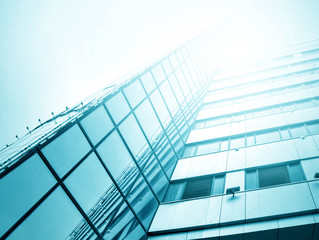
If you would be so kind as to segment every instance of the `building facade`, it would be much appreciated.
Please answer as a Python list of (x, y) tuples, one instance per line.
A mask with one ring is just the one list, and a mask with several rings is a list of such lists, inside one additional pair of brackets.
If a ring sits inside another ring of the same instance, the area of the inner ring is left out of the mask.
[(318, 212), (319, 202), (319, 93), (319, 55), (318, 42), (313, 42), (276, 53), (262, 61), (222, 69), (215, 74), (202, 103), (194, 125), (187, 139), (183, 157), (179, 160), (170, 180), (170, 185), (164, 200), (159, 207), (150, 228), (150, 240), (223, 239), (259, 239), (275, 240), (302, 239), (312, 240), (319, 239), (319, 216)]
[(160, 239), (319, 239), (319, 184), (315, 176), (319, 168), (319, 43), (311, 43), (282, 52), (264, 61), (259, 61), (240, 68), (232, 66), (222, 69), (212, 69), (207, 58), (206, 44), (210, 42), (206, 35), (200, 35), (123, 83), (110, 85), (96, 94), (39, 126), (11, 145), (1, 151), (0, 170), (0, 239)]

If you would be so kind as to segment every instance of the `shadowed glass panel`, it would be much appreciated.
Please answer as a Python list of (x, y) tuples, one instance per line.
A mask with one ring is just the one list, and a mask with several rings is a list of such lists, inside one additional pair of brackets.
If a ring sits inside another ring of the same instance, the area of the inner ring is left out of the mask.
[(63, 190), (59, 187), (13, 232), (8, 239), (12, 239), (21, 240), (19, 239), (41, 240), (45, 239), (47, 240), (66, 239), (74, 234), (74, 239), (95, 239), (96, 236), (87, 224), (84, 224), (85, 228), (78, 235), (73, 231), (76, 227), (82, 221), (82, 217), (71, 201), (67, 196)]
[(108, 115), (103, 106), (102, 106), (97, 109), (91, 113), (81, 121), (81, 123), (85, 131), (94, 145), (100, 141), (113, 127), (113, 125)]
[(79, 203), (83, 210), (90, 216), (91, 216), (93, 212), (99, 209), (99, 202), (103, 200), (104, 196), (107, 192), (111, 192), (111, 190), (117, 192), (113, 185), (113, 183), (105, 170), (94, 153), (87, 157), (64, 182), (72, 194)]
[(259, 184), (260, 187), (265, 187), (269, 186), (282, 184), (289, 183), (289, 177), (286, 164), (283, 166), (276, 166), (272, 167), (262, 168), (258, 170)]
[(56, 181), (41, 159), (38, 155), (34, 155), (3, 178), (0, 181), (1, 202), (0, 207), (0, 236), (3, 234), (37, 202), (53, 185)]
[(131, 206), (146, 229), (148, 229), (149, 226), (153, 217), (158, 206), (158, 202), (157, 201), (141, 174), (139, 174), (135, 180), (135, 182), (127, 198), (128, 201)]
[(64, 133), (58, 137), (41, 150), (49, 162), (53, 167), (60, 177), (61, 177), (77, 163), (91, 148), (84, 135), (80, 129), (78, 125), (75, 125), (69, 129)]
[(147, 155), (150, 150), (150, 148), (145, 137), (144, 136), (136, 120), (133, 115), (132, 113), (119, 127), (119, 129), (127, 144), (141, 167), (142, 167), (146, 164), (144, 162), (140, 162), (140, 159), (142, 159), (143, 155)]
[(150, 99), (160, 120), (164, 127), (167, 127), (168, 123), (169, 125), (171, 121), (171, 118), (163, 100), (158, 90), (156, 90), (150, 95)]
[(125, 202), (121, 201), (117, 206), (114, 216), (110, 221), (107, 226), (107, 227), (103, 233), (104, 239), (140, 239), (146, 236), (144, 231)]
[(137, 117), (147, 137), (150, 141), (151, 142), (153, 142), (162, 131), (162, 129), (158, 120), (150, 103), (148, 99), (146, 99), (135, 111)]
[(104, 162), (114, 178), (123, 192), (125, 195), (134, 181), (138, 170), (134, 162), (119, 135), (115, 130), (107, 139), (103, 141), (97, 149), (98, 152)]

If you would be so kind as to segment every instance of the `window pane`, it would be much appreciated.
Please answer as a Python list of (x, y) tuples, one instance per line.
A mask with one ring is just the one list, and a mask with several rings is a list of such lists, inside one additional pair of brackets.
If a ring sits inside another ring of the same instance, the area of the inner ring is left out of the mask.
[(149, 226), (153, 217), (158, 206), (158, 203), (156, 199), (140, 173), (136, 178), (133, 186), (129, 193), (128, 200), (129, 203), (133, 209), (136, 213), (138, 218), (139, 218), (146, 229), (148, 229)]
[[(81, 222), (82, 218), (81, 214), (77, 210), (71, 201), (60, 187), (54, 191), (37, 209), (10, 235), (8, 239), (14, 239), (21, 240), (19, 239), (41, 240), (45, 239), (50, 240), (63, 239), (67, 239), (70, 234), (72, 233), (74, 228)], [(78, 238), (92, 239), (96, 237), (90, 227), (85, 223), (88, 235)]]
[(151, 142), (156, 139), (160, 132), (162, 132), (162, 129), (159, 122), (149, 101), (146, 99), (135, 111), (137, 117), (146, 135)]
[(280, 166), (263, 168), (258, 170), (259, 179), (259, 183), (260, 187), (265, 187), (269, 186), (282, 184), (289, 183), (289, 177), (286, 164), (285, 166)]
[(246, 171), (246, 190), (254, 189), (258, 188), (257, 175), (256, 170), (251, 170), (253, 171)]
[(159, 84), (166, 78), (165, 74), (162, 68), (161, 64), (156, 65), (152, 70), (151, 70), (155, 79), (156, 83)]
[(91, 148), (84, 135), (80, 129), (78, 125), (75, 125), (69, 129), (64, 133), (58, 137), (41, 150), (47, 159), (53, 167), (60, 177), (61, 177), (75, 165)]
[(153, 105), (158, 116), (164, 127), (167, 127), (168, 124), (171, 123), (171, 118), (163, 100), (158, 90), (156, 90), (151, 94), (150, 99)]
[(213, 190), (212, 194), (215, 195), (219, 194), (223, 194), (224, 192), (224, 188), (225, 176), (216, 176), (214, 179), (214, 183)]
[(308, 125), (307, 123), (307, 127), (311, 135), (312, 134), (319, 134), (319, 123), (314, 123), (316, 124), (310, 124)]
[(282, 140), (290, 139), (290, 136), (287, 128), (283, 129), (280, 129), (280, 132)]
[(64, 181), (67, 187), (83, 209), (88, 214), (93, 208), (99, 202), (101, 197), (103, 197), (104, 193), (110, 192), (110, 190), (116, 191), (116, 189), (112, 186), (113, 184), (107, 173), (98, 159), (93, 152), (84, 162), (80, 164), (70, 176)]
[(141, 78), (140, 78), (145, 89), (147, 93), (150, 93), (156, 86), (156, 85), (150, 71), (148, 71), (148, 72), (141, 76)]
[(127, 149), (126, 148), (119, 135), (115, 130), (97, 149), (98, 152), (109, 170), (119, 185), (121, 189), (125, 192), (133, 181), (137, 171), (137, 168)]
[(292, 136), (293, 137), (299, 137), (307, 135), (307, 132), (304, 126), (299, 126), (301, 127), (295, 127), (290, 129)]
[(235, 138), (231, 139), (230, 144), (230, 149), (240, 148), (245, 146), (245, 136), (241, 136), (243, 137)]
[(132, 108), (136, 107), (146, 96), (146, 95), (141, 84), (137, 78), (136, 80), (124, 89), (124, 93), (126, 96)]
[(81, 125), (82, 125), (85, 131), (94, 145), (100, 141), (113, 127), (113, 125), (108, 115), (103, 106), (102, 106), (97, 109), (91, 113), (81, 121)]
[(171, 88), (168, 83), (168, 81), (165, 81), (160, 87), (161, 92), (170, 112), (174, 118), (175, 113), (177, 110), (178, 104), (176, 99)]
[(209, 153), (218, 152), (219, 150), (220, 145), (220, 141), (215, 141), (217, 142), (213, 142), (204, 144), (199, 144), (197, 148), (196, 155), (205, 154)]
[(209, 196), (211, 191), (212, 182), (212, 178), (201, 178), (203, 179), (188, 180), (186, 184), (185, 191), (184, 191), (182, 199), (187, 199), (192, 198), (205, 196)]
[(181, 200), (182, 198), (182, 197), (186, 183), (187, 182), (181, 182), (177, 183), (172, 183), (170, 184), (167, 192), (165, 197), (165, 201), (170, 201)]
[(256, 135), (256, 144), (260, 144), (272, 142), (281, 140), (280, 139), (280, 136), (278, 131), (273, 131), (271, 132), (265, 132), (257, 134)]
[(293, 182), (303, 181), (304, 179), (300, 164), (301, 163), (296, 163), (292, 164), (289, 164), (288, 167), (289, 171), (290, 181)]
[(112, 117), (116, 123), (119, 123), (130, 111), (128, 104), (123, 95), (122, 92), (120, 92), (118, 93), (106, 102), (106, 105), (112, 116)]
[(150, 149), (145, 137), (144, 136), (136, 120), (133, 115), (132, 113), (128, 118), (126, 118), (124, 122), (119, 126), (119, 129), (129, 147), (136, 159), (139, 159), (142, 155), (146, 153), (147, 149), (149, 151)]
[(1, 202), (0, 207), (0, 236), (3, 234), (44, 195), (53, 185), (56, 181), (53, 176), (42, 161), (38, 155), (34, 155), (3, 178), (0, 181)]

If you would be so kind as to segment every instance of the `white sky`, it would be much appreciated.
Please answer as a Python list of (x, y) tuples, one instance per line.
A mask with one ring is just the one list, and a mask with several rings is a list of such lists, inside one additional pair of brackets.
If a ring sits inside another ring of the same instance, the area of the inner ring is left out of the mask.
[(116, 79), (142, 65), (147, 66), (147, 62), (162, 55), (198, 33), (230, 15), (236, 20), (232, 26), (219, 34), (220, 39), (216, 54), (221, 62), (240, 56), (253, 55), (260, 50), (319, 38), (319, 0), (313, 0), (205, 0), (93, 0), (89, 1), (73, 0), (1, 0), (0, 6), (0, 149), (16, 140), (15, 135), (21, 136), (27, 133), (26, 126), (33, 128), (38, 125), (38, 117), (44, 122), (51, 117), (51, 112), (60, 113), (67, 106), (71, 106)]

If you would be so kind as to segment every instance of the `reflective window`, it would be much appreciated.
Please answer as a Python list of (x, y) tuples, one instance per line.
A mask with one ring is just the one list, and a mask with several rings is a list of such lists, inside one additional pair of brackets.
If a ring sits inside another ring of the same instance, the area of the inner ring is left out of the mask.
[(307, 124), (307, 127), (311, 135), (312, 134), (319, 134), (319, 123), (314, 123), (316, 124)]
[(262, 168), (258, 170), (259, 184), (260, 187), (264, 187), (282, 184), (288, 183), (289, 181), (289, 177), (288, 173), (287, 168), (286, 166), (273, 166), (275, 167), (270, 167)]
[(174, 74), (173, 74), (169, 77), (169, 81), (179, 103), (182, 104), (184, 101), (185, 100), (182, 92), (176, 78)]
[[(107, 173), (98, 159), (94, 153), (93, 153), (87, 157), (64, 182), (67, 187), (83, 209), (87, 213), (93, 210), (105, 193), (109, 192), (112, 188), (113, 183), (109, 177)], [(112, 190), (115, 191), (115, 189)]]
[(176, 100), (172, 90), (169, 85), (167, 81), (160, 86), (160, 88), (161, 92), (166, 103), (171, 114), (174, 116), (178, 106), (178, 104)]
[(123, 201), (117, 205), (115, 209), (111, 209), (114, 211), (114, 217), (107, 223), (107, 227), (103, 233), (104, 237), (104, 239), (141, 239), (145, 234), (145, 233), (135, 217), (128, 207), (126, 203)]
[(157, 65), (151, 70), (155, 79), (156, 83), (159, 84), (166, 78), (165, 74), (161, 65), (162, 64), (159, 64)]
[[(112, 116), (112, 117), (116, 123), (119, 123), (130, 111), (129, 105), (128, 104), (122, 93), (123, 92), (120, 92), (118, 93), (105, 103)], [(120, 112), (119, 110), (120, 108)]]
[(123, 188), (125, 187), (126, 181), (125, 177), (131, 174), (136, 171), (136, 166), (127, 149), (126, 148), (119, 135), (115, 130), (108, 138), (101, 143), (97, 150), (100, 155), (102, 159), (113, 176), (122, 187)]
[(161, 132), (162, 132), (162, 129), (158, 120), (150, 103), (147, 99), (135, 110), (135, 112), (137, 117), (146, 135), (151, 142), (156, 139), (157, 135)]
[(158, 206), (158, 202), (157, 201), (141, 174), (139, 174), (136, 178), (133, 186), (129, 194), (127, 199), (129, 203), (133, 209), (136, 213), (138, 218), (139, 218), (146, 229), (148, 229), (156, 210)]
[(53, 185), (56, 181), (53, 176), (42, 161), (38, 155), (34, 155), (3, 178), (0, 181), (1, 202), (0, 207), (0, 236), (2, 235), (38, 201)]
[(94, 145), (100, 141), (113, 127), (113, 125), (108, 115), (103, 106), (102, 106), (97, 109), (91, 113), (81, 121), (81, 125), (82, 125), (85, 131)]
[[(14, 239), (21, 240), (19, 239), (41, 240), (46, 239), (51, 240), (62, 239), (66, 239), (75, 233), (78, 225), (82, 221), (82, 217), (70, 200), (61, 188), (59, 187), (20, 225), (9, 237), (8, 239)], [(95, 239), (95, 235), (91, 229), (85, 223), (86, 229), (76, 238), (81, 239)]]
[(46, 146), (41, 150), (49, 162), (53, 167), (60, 177), (61, 177), (75, 165), (91, 148), (84, 135), (80, 129), (78, 125), (75, 125), (69, 129)]
[(269, 132), (264, 132), (257, 134), (256, 135), (256, 143), (259, 144), (267, 143), (271, 142), (278, 141), (280, 140), (280, 136), (278, 131), (273, 131)]
[(135, 81), (128, 86), (123, 90), (132, 108), (136, 107), (146, 96), (146, 95), (142, 86), (139, 80), (137, 78)]
[(219, 150), (220, 145), (220, 141), (214, 141), (216, 142), (212, 142), (204, 144), (199, 144), (197, 148), (196, 155), (206, 154), (209, 153), (218, 152)]
[(193, 179), (189, 179), (182, 181), (177, 181), (170, 184), (169, 188), (165, 197), (165, 201), (173, 201), (177, 200), (194, 198), (207, 196), (220, 194), (224, 194), (225, 182), (225, 175), (219, 175), (215, 176), (203, 177)]
[(140, 78), (143, 85), (147, 93), (149, 93), (156, 87), (156, 83), (155, 83), (152, 75), (150, 71), (146, 72), (144, 75), (143, 74)]
[(307, 135), (307, 132), (305, 127), (303, 126), (297, 126), (299, 127), (294, 127), (290, 128), (290, 130), (292, 137), (299, 137)]
[(156, 90), (150, 95), (150, 99), (160, 120), (164, 127), (165, 127), (171, 122), (171, 118), (163, 100), (158, 90)]
[(246, 188), (247, 190), (261, 187), (265, 187), (278, 185), (288, 183), (300, 181), (304, 181), (304, 176), (299, 162), (295, 163), (274, 166), (268, 167), (264, 167), (252, 170), (246, 170)]

